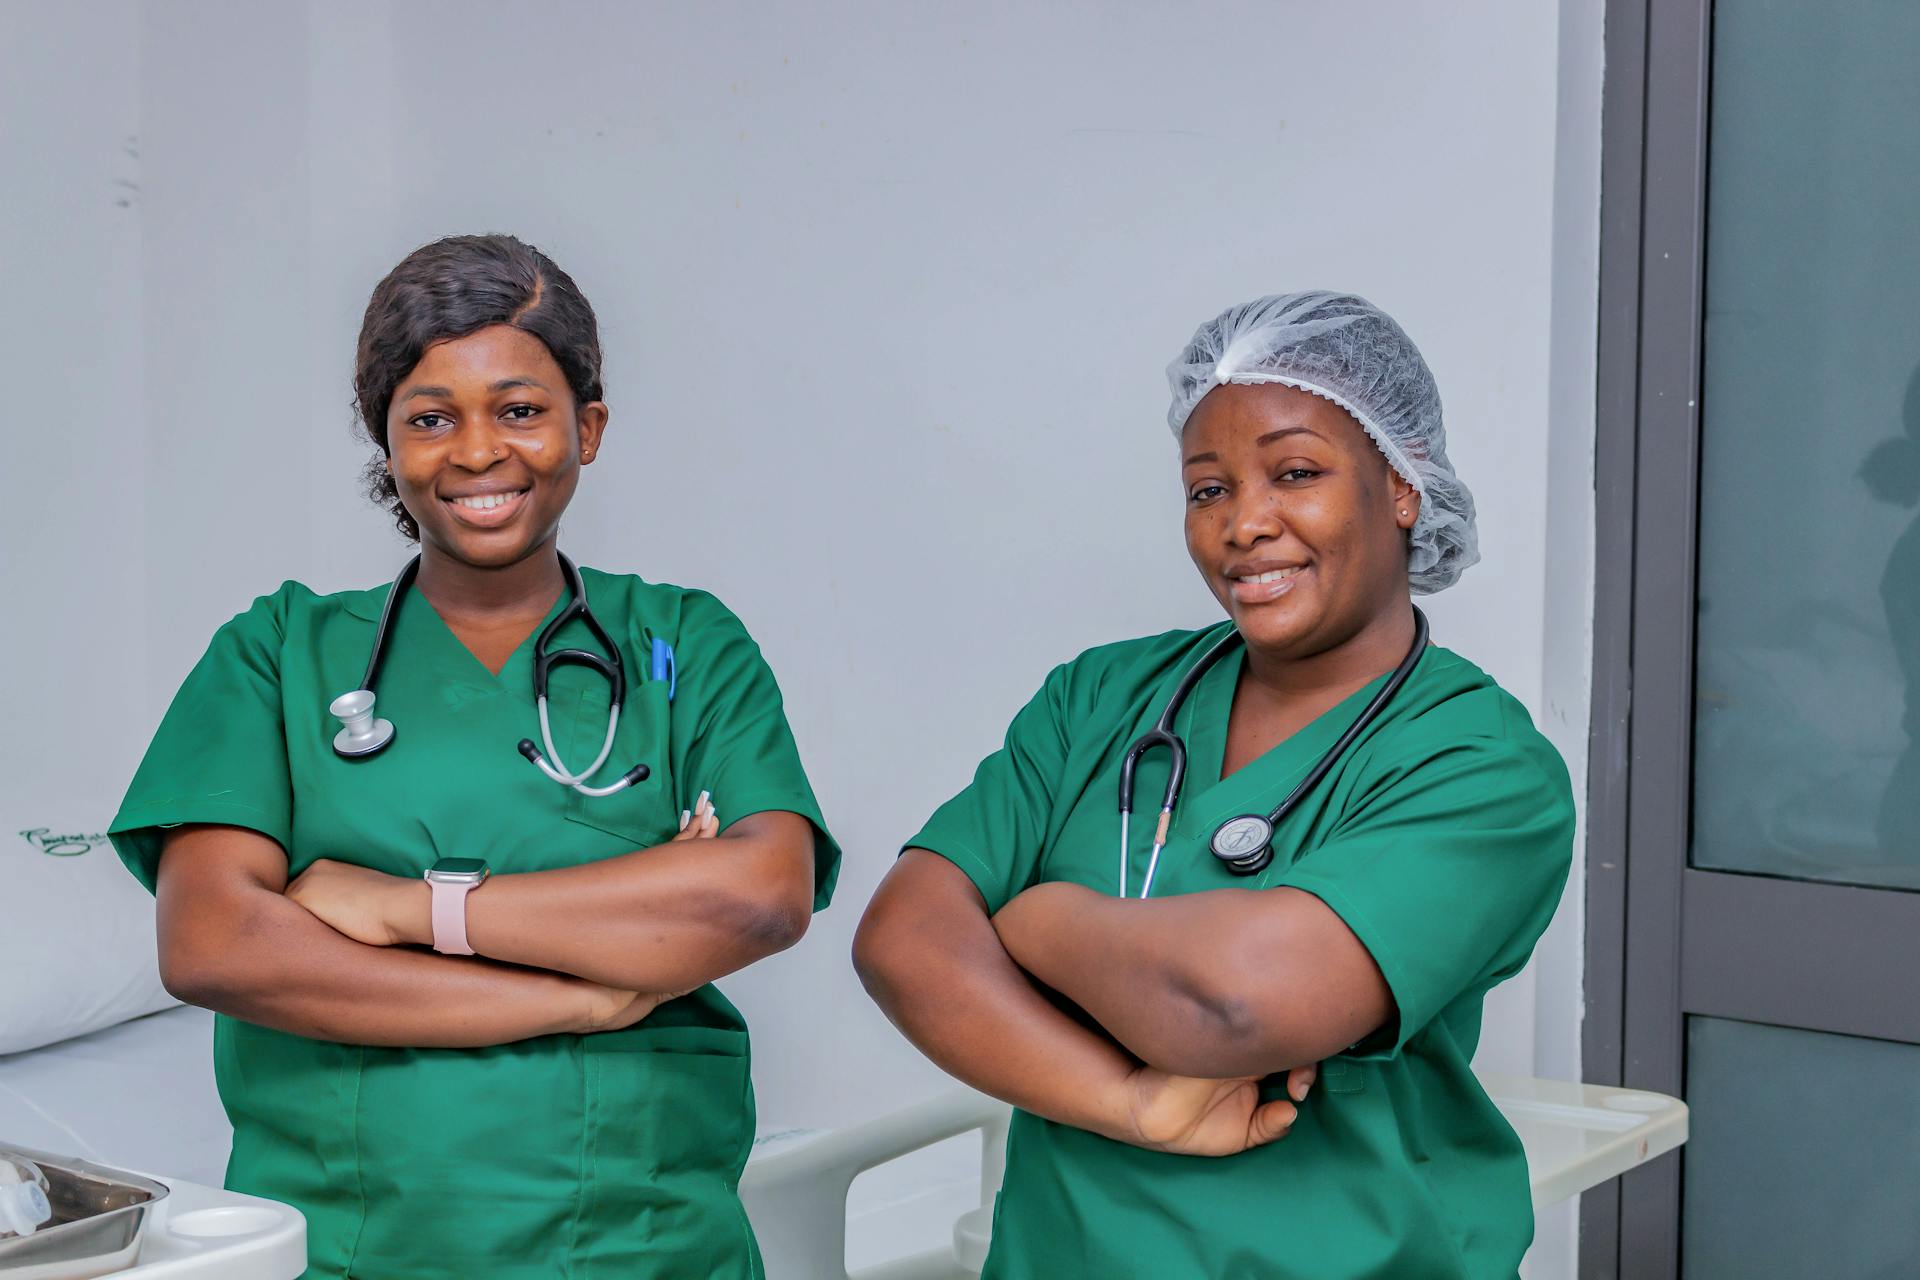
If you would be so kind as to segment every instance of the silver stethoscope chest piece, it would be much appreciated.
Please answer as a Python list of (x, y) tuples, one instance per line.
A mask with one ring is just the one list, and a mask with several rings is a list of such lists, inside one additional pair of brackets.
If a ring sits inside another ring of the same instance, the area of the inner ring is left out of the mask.
[(390, 721), (373, 717), (372, 711), (376, 695), (369, 689), (359, 689), (338, 696), (329, 705), (329, 713), (342, 721), (343, 726), (333, 738), (333, 749), (342, 756), (355, 757), (373, 754), (388, 744), (394, 736), (394, 727)]
[(1270, 843), (1275, 829), (1266, 816), (1255, 814), (1247, 814), (1230, 819), (1219, 826), (1211, 836), (1210, 847), (1213, 854), (1232, 869), (1249, 873), (1264, 869), (1264, 864), (1271, 856)]

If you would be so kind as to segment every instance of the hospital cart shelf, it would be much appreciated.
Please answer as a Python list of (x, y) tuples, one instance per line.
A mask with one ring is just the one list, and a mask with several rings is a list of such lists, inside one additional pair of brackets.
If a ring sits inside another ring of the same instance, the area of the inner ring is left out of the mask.
[(155, 1177), (168, 1185), (168, 1194), (156, 1204), (140, 1238), (134, 1266), (104, 1273), (82, 1256), (6, 1272), (30, 1280), (40, 1277), (111, 1275), (114, 1280), (295, 1280), (307, 1267), (305, 1217), (289, 1205), (175, 1179)]
[[(873, 1121), (756, 1158), (749, 1165), (740, 1187), (772, 1279), (845, 1276), (850, 1280), (963, 1280), (978, 1275), (986, 1254), (992, 1202), (1002, 1177), (1008, 1106), (971, 1090), (956, 1090)], [(1529, 1165), (1535, 1209), (1573, 1197), (1685, 1143), (1689, 1116), (1684, 1103), (1662, 1094), (1534, 1078), (1482, 1075), (1482, 1083), (1522, 1139)], [(981, 1204), (955, 1223), (953, 1246), (849, 1273), (846, 1268), (846, 1200), (849, 1187), (861, 1173), (953, 1137), (976, 1131), (982, 1136)]]

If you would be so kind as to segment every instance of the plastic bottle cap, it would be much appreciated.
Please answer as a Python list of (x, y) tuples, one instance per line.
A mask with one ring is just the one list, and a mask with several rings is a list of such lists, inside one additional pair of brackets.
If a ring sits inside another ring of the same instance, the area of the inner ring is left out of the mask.
[(45, 1193), (36, 1182), (26, 1182), (8, 1186), (0, 1186), (0, 1233), (9, 1232), (23, 1236), (33, 1234), (36, 1229), (52, 1217), (52, 1209)]

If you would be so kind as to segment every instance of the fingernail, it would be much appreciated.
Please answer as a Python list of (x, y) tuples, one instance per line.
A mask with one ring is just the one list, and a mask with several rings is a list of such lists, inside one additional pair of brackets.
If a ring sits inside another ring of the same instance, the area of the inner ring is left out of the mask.
[(680, 816), (679, 825), (681, 830), (685, 830), (691, 818), (691, 811), (683, 810)]
[(710, 808), (710, 792), (703, 791), (700, 796), (696, 808), (705, 810)]

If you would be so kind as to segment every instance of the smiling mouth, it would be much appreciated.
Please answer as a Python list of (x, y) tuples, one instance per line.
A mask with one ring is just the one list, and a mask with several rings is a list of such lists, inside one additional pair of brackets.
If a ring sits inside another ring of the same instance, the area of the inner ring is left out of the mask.
[(1284, 569), (1274, 570), (1252, 575), (1233, 578), (1236, 583), (1252, 585), (1283, 581), (1291, 578), (1303, 570), (1304, 566), (1294, 566)]
[(491, 528), (506, 523), (521, 509), (530, 491), (529, 488), (506, 492), (498, 492), (440, 499), (461, 522), (473, 526)]
[(1254, 605), (1274, 601), (1291, 591), (1298, 579), (1308, 566), (1300, 565), (1245, 575), (1229, 577), (1230, 591), (1236, 602), (1245, 605)]

